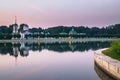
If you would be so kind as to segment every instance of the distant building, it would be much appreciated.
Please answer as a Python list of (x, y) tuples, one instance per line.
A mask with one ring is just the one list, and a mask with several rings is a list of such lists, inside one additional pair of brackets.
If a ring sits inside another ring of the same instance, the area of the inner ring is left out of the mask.
[(17, 23), (17, 19), (15, 15), (15, 23), (11, 26), (13, 26), (13, 34), (18, 34), (18, 31), (19, 27)]
[(74, 30), (74, 29), (73, 27), (69, 32), (69, 35), (74, 35), (78, 33)]
[(60, 35), (67, 35), (67, 33), (65, 32), (61, 32)]
[(27, 35), (31, 34), (29, 31), (29, 26), (27, 24), (23, 24), (22, 29), (20, 32), (21, 38), (19, 39), (25, 39), (25, 35)]
[[(25, 39), (25, 35), (27, 35), (31, 34), (29, 31), (29, 26), (26, 24), (21, 24), (20, 27), (17, 23), (17, 19), (15, 15), (15, 23), (11, 26), (13, 27), (13, 31), (12, 35), (13, 33), (13, 38), (11, 39), (15, 39), (14, 35), (18, 34), (16, 35), (20, 34), (20, 39)], [(16, 37), (16, 39), (17, 39), (17, 38)]]
[(15, 22), (15, 24), (13, 24), (13, 34), (18, 34), (18, 26)]

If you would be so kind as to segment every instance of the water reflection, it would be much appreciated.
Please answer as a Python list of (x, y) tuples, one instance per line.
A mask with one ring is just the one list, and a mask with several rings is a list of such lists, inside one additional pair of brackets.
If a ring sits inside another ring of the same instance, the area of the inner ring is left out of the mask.
[(61, 53), (69, 51), (72, 52), (80, 51), (81, 52), (87, 51), (91, 49), (91, 50), (95, 50), (103, 48), (109, 47), (111, 42), (87, 42), (71, 43), (38, 43), (40, 42), (36, 43), (26, 43), (23, 42), (19, 43), (0, 43), (1, 47), (0, 45), (0, 54), (5, 55), (9, 54), (10, 55), (16, 57), (20, 56), (24, 57), (29, 56), (29, 52), (30, 50), (35, 51), (41, 51), (45, 49), (49, 50), (50, 51), (55, 51)]
[(117, 80), (115, 79), (109, 75), (99, 67), (96, 63), (95, 61), (94, 66), (94, 68), (97, 74), (101, 79), (102, 80)]
[(73, 43), (69, 42), (63, 43), (38, 43), (40, 42), (34, 43), (26, 43), (23, 42), (19, 43), (0, 43), (0, 65), (0, 80), (100, 80), (100, 78), (99, 78), (94, 70), (94, 54), (93, 54), (95, 50), (108, 47), (110, 46), (111, 42), (85, 42)]

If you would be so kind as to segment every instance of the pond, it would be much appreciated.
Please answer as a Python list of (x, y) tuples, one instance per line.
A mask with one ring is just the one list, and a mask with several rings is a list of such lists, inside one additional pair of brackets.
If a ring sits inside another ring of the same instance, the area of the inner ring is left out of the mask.
[[(110, 47), (111, 42), (102, 42), (98, 41), (96, 42), (81, 42), (73, 43), (69, 42), (63, 43), (55, 42), (57, 43), (23, 43), (25, 42), (17, 43), (0, 43), (0, 80), (99, 80), (103, 79), (97, 74), (96, 69), (94, 62), (94, 51), (98, 50), (103, 48)], [(98, 68), (97, 71), (99, 71)]]

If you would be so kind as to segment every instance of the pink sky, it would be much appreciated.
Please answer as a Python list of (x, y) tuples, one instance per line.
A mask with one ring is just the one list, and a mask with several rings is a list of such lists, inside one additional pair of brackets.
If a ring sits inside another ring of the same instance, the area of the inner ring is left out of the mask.
[(22, 23), (26, 23), (31, 27), (40, 27), (44, 28), (56, 26), (60, 25), (71, 26), (78, 26), (82, 25), (87, 26), (93, 27), (91, 26), (96, 26), (100, 27), (113, 24), (120, 23), (120, 10), (119, 12), (120, 4), (119, 6), (120, 0), (1, 0), (0, 7), (0, 25), (8, 25), (14, 23), (14, 16), (17, 16), (18, 24)]

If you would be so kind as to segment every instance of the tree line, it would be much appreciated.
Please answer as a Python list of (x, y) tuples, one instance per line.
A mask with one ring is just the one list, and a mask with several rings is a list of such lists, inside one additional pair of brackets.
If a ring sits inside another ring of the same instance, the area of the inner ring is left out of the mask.
[[(112, 37), (119, 38), (120, 36), (120, 24), (114, 24), (116, 25), (112, 25), (100, 28), (98, 27), (90, 27), (92, 28), (85, 26), (70, 26), (72, 27), (68, 26), (58, 26), (45, 29), (39, 28), (41, 27), (37, 28), (30, 28), (29, 31), (31, 34), (24, 36), (27, 38), (31, 37), (34, 38), (69, 38), (67, 37), (76, 38), (83, 38), (87, 37), (90, 38), (88, 37), (101, 38), (114, 38)], [(0, 39), (11, 39), (12, 37), (16, 38), (20, 38), (20, 34), (13, 35), (12, 33), (13, 29), (13, 26), (11, 25), (9, 26), (0, 26)], [(27, 25), (25, 24), (21, 24), (20, 26), (20, 30), (23, 26), (23, 25)]]

